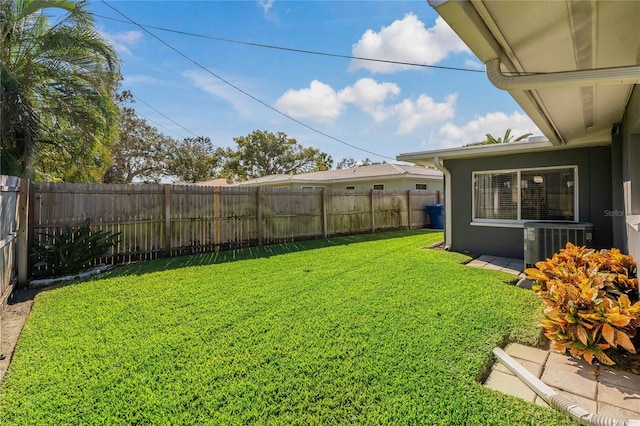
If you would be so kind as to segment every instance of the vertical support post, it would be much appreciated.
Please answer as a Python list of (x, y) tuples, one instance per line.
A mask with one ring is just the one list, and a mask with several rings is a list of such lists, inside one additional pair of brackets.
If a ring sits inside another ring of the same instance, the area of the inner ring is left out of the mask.
[(220, 199), (220, 187), (214, 187), (214, 213), (213, 218), (214, 222), (214, 226), (213, 233), (214, 231), (213, 240), (214, 248), (215, 252), (219, 252), (222, 238), (220, 234), (221, 224)]
[(408, 229), (411, 230), (412, 228), (412, 203), (411, 190), (407, 190), (407, 200), (408, 220)]
[(17, 214), (18, 233), (17, 248), (17, 260), (18, 286), (26, 285), (28, 281), (28, 275), (29, 227), (29, 209), (30, 187), (30, 183), (28, 179), (23, 178), (20, 182), (20, 187)]
[(322, 234), (323, 238), (327, 238), (328, 236), (327, 221), (327, 199), (326, 188), (322, 188), (321, 195), (321, 203), (322, 225)]
[(375, 234), (375, 212), (374, 207), (375, 209), (374, 200), (374, 189), (370, 189), (370, 209), (371, 213), (370, 218), (371, 232)]
[(442, 202), (441, 192), (439, 189), (437, 192), (437, 204), (441, 204)]
[(261, 197), (261, 188), (256, 186), (256, 212), (257, 230), (258, 246), (262, 246), (264, 241), (263, 230), (263, 217)]
[(171, 213), (170, 209), (171, 203), (171, 190), (170, 185), (164, 185), (164, 206), (163, 210), (164, 216), (164, 242), (165, 254), (167, 257), (171, 255)]

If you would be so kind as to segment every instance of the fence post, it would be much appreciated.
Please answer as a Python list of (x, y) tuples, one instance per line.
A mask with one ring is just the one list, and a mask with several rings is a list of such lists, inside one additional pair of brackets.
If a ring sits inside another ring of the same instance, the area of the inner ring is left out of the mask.
[(412, 203), (411, 190), (407, 190), (407, 199), (408, 219), (408, 229), (411, 230), (412, 228)]
[(163, 210), (164, 216), (164, 241), (165, 255), (170, 257), (171, 253), (171, 214), (170, 210), (171, 202), (171, 190), (170, 185), (164, 185), (164, 206)]
[(323, 187), (321, 191), (321, 203), (322, 225), (322, 234), (325, 239), (328, 237), (327, 222), (327, 197), (326, 188)]
[(258, 245), (261, 246), (263, 245), (263, 217), (261, 197), (261, 187), (257, 186), (256, 189), (256, 213), (257, 229)]
[(370, 217), (371, 227), (371, 232), (375, 234), (375, 224), (374, 195), (374, 189), (370, 189), (370, 207), (371, 213)]
[(213, 231), (214, 233), (213, 238), (214, 248), (215, 252), (219, 252), (222, 238), (221, 237), (221, 223), (220, 200), (220, 187), (215, 186), (214, 189), (214, 213), (213, 217), (214, 223), (214, 227)]
[(441, 204), (441, 192), (439, 189), (437, 192), (437, 204)]
[(18, 210), (18, 229), (17, 252), (18, 285), (22, 286), (28, 283), (28, 263), (29, 235), (29, 209), (30, 183), (28, 179), (24, 178), (20, 180), (20, 186)]

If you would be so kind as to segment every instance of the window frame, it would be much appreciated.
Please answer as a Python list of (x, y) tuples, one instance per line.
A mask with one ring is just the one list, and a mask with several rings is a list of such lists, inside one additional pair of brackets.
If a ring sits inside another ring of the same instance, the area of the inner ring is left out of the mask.
[[(425, 183), (416, 183), (415, 186), (415, 190), (428, 190), (428, 185)], [(420, 186), (424, 186), (424, 188), (418, 188), (419, 184)]]
[[(472, 202), (471, 205), (471, 225), (478, 226), (517, 227), (522, 227), (524, 223), (533, 221), (540, 222), (562, 222), (573, 223), (578, 222), (579, 214), (579, 178), (577, 165), (564, 165), (562, 166), (554, 166), (504, 169), (480, 170), (472, 172), (471, 181)], [(522, 184), (521, 178), (522, 172), (528, 172), (537, 171), (546, 172), (556, 170), (566, 170), (572, 168), (574, 177), (573, 184), (574, 195), (573, 206), (573, 220), (567, 220), (521, 219), (522, 210)], [(476, 211), (476, 187), (475, 189), (476, 176), (487, 174), (508, 174), (510, 173), (516, 173), (517, 197), (517, 219), (491, 219), (475, 217)]]
[[(384, 186), (386, 185), (383, 184), (373, 184), (373, 189), (376, 190), (384, 190)], [(375, 188), (378, 187), (377, 186), (382, 188)]]

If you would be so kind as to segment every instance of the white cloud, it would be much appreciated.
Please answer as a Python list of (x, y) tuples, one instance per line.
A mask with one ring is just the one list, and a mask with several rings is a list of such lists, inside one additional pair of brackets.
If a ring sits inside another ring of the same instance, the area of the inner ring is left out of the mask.
[(298, 90), (290, 89), (285, 92), (276, 102), (276, 108), (296, 118), (307, 119), (320, 122), (329, 123), (333, 122), (342, 112), (345, 105), (338, 98), (336, 91), (330, 86), (317, 80), (313, 80), (308, 88)]
[(380, 122), (384, 120), (388, 115), (388, 110), (384, 107), (384, 103), (390, 95), (399, 95), (400, 89), (395, 83), (379, 83), (370, 78), (364, 78), (357, 81), (354, 85), (346, 87), (339, 92), (339, 99), (343, 102), (357, 105), (374, 118), (375, 121)]
[(258, 6), (262, 8), (264, 13), (264, 18), (268, 21), (276, 23), (279, 21), (278, 16), (275, 11), (272, 11), (273, 4), (275, 3), (275, 0), (257, 0)]
[[(409, 13), (402, 20), (398, 20), (376, 32), (370, 29), (366, 31), (352, 49), (353, 56), (432, 65), (436, 64), (446, 58), (450, 53), (469, 52), (468, 48), (441, 17), (437, 18), (434, 26), (427, 29), (415, 14)], [(390, 73), (410, 69), (419, 69), (415, 66), (356, 60), (352, 60), (349, 70), (366, 69), (374, 73)]]
[(480, 62), (478, 60), (472, 59), (468, 59), (464, 61), (464, 65), (470, 68), (478, 69), (480, 70), (484, 70), (484, 65)]
[(444, 102), (436, 102), (430, 97), (423, 94), (417, 100), (406, 99), (396, 103), (388, 103), (389, 98), (399, 95), (400, 89), (396, 84), (386, 82), (380, 83), (370, 78), (364, 78), (359, 80), (354, 84), (337, 91), (329, 85), (316, 80), (312, 81), (309, 87), (298, 90), (290, 89), (276, 101), (276, 108), (295, 118), (311, 120), (324, 123), (332, 123), (344, 113), (349, 105), (356, 106), (368, 114), (377, 122), (394, 119), (398, 121), (397, 130), (398, 134), (407, 134), (412, 132), (417, 128), (426, 124), (453, 118), (457, 94), (448, 95)]
[(402, 135), (412, 133), (417, 127), (436, 122), (454, 118), (454, 108), (457, 98), (457, 94), (450, 94), (445, 98), (445, 102), (439, 103), (435, 101), (430, 97), (423, 94), (415, 101), (406, 99), (393, 107), (399, 121), (397, 132)]
[(488, 113), (469, 122), (461, 126), (448, 122), (439, 129), (440, 145), (441, 148), (447, 148), (461, 146), (471, 143), (485, 140), (487, 132), (495, 137), (503, 137), (507, 129), (511, 129), (511, 134), (514, 138), (527, 133), (533, 133), (534, 136), (543, 134), (531, 120), (527, 115), (514, 111), (510, 116), (502, 112), (494, 112)]
[(269, 13), (269, 12), (272, 7), (275, 0), (258, 0), (258, 3), (260, 7), (262, 7), (265, 13)]
[(133, 53), (128, 49), (138, 43), (142, 38), (142, 33), (135, 30), (117, 33), (109, 33), (102, 29), (98, 29), (98, 33), (115, 49), (117, 53), (133, 56)]
[(192, 70), (187, 70), (182, 73), (182, 75), (191, 81), (195, 86), (212, 95), (228, 102), (233, 105), (234, 109), (238, 112), (244, 115), (249, 115), (249, 110), (239, 92), (228, 85), (203, 72)]

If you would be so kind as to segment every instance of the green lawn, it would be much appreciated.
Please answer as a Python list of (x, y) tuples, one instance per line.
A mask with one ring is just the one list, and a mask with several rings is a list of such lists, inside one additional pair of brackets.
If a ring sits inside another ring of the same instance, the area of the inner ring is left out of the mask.
[(512, 276), (462, 265), (470, 259), (457, 253), (423, 249), (442, 238), (442, 233), (415, 231), (339, 238), (163, 260), (128, 266), (88, 281), (71, 284), (39, 294), (0, 392), (0, 424), (374, 424), (511, 425), (572, 424), (571, 420), (555, 412), (486, 389), (476, 381), (491, 360), (491, 349), (508, 339), (528, 343), (536, 342), (539, 334), (535, 326), (541, 306), (534, 294), (508, 284)]

